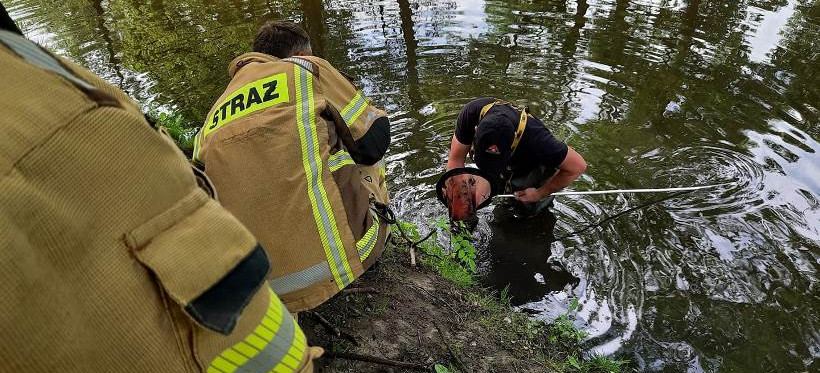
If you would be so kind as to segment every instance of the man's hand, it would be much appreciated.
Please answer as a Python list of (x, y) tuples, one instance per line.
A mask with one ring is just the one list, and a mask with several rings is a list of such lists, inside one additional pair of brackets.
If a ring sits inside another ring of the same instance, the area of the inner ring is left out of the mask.
[(534, 188), (528, 188), (523, 190), (514, 192), (514, 195), (517, 200), (523, 203), (528, 204), (534, 203), (540, 200), (546, 196), (538, 189)]

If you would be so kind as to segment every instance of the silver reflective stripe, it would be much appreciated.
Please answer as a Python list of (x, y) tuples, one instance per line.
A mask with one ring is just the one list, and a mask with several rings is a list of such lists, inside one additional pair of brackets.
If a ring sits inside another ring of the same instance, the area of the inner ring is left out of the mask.
[(348, 126), (352, 125), (364, 109), (367, 104), (366, 98), (360, 93), (362, 92), (357, 92), (356, 96), (353, 99), (342, 111), (341, 113), (345, 122)]
[(297, 118), (301, 117), (300, 130), (300, 141), (302, 141), (303, 161), (308, 182), (308, 192), (312, 205), (317, 226), (325, 253), (331, 266), (331, 271), (334, 275), (340, 290), (355, 280), (346, 257), (330, 203), (323, 190), (322, 174), (318, 144), (318, 138), (315, 126), (315, 115), (313, 111), (313, 94), (308, 79), (313, 79), (306, 70), (295, 66), (295, 72), (298, 78), (297, 98), (300, 104), (298, 110)]
[[(275, 368), (284, 359), (291, 347), (295, 334), (295, 327), (293, 318), (286, 309), (281, 317), (282, 321), (278, 331), (270, 330), (275, 333), (274, 339), (261, 351), (255, 356), (239, 367), (238, 372), (256, 373), (269, 372)], [(265, 318), (269, 323), (272, 319), (266, 315)], [(265, 327), (263, 322), (262, 326)], [(295, 366), (290, 368), (296, 368)]]
[(341, 150), (336, 153), (329, 156), (328, 165), (329, 169), (333, 172), (345, 165), (351, 165), (355, 164), (355, 163), (349, 153), (343, 150)]
[(192, 159), (196, 161), (202, 161), (199, 157), (199, 153), (201, 149), (201, 137), (202, 131), (201, 129), (195, 134), (194, 139), (194, 147), (193, 152)]
[(270, 280), (269, 284), (277, 294), (285, 294), (306, 288), (314, 284), (332, 277), (327, 261), (324, 261), (320, 263), (297, 272), (292, 273)]
[(0, 29), (0, 41), (22, 58), (29, 63), (38, 67), (55, 73), (81, 88), (88, 90), (95, 90), (96, 88), (91, 85), (64, 68), (57, 59), (44, 51), (34, 43), (14, 33)]
[(310, 72), (315, 75), (315, 67), (313, 63), (307, 60), (299, 58), (293, 57), (289, 57), (291, 58), (286, 58), (282, 60), (297, 64)]

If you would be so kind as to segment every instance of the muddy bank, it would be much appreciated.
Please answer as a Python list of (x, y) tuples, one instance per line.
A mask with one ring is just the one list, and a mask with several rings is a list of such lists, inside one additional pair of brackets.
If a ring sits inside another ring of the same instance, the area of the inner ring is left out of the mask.
[[(380, 262), (347, 289), (314, 311), (338, 328), (343, 336), (337, 336), (314, 315), (301, 313), (300, 322), (312, 345), (322, 346), (331, 353), (360, 354), (417, 364), (424, 367), (415, 371), (434, 371), (436, 363), (440, 372), (473, 372), (624, 371), (617, 362), (601, 358), (590, 362), (582, 362), (579, 342), (584, 337), (568, 323), (548, 325), (528, 319), (524, 314), (512, 312), (502, 294), (494, 294), (474, 286), (461, 286), (443, 278), (428, 265), (410, 266), (407, 249), (393, 246), (388, 248)], [(405, 372), (414, 369), (338, 358), (323, 358), (318, 362), (319, 372)]]

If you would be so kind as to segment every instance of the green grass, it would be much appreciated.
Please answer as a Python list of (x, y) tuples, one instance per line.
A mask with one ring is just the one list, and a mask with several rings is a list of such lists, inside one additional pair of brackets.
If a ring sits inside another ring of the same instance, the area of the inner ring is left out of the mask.
[[(567, 312), (548, 324), (531, 318), (522, 313), (512, 311), (511, 300), (507, 286), (498, 293), (476, 287), (475, 249), (466, 230), (451, 229), (446, 219), (433, 220), (433, 226), (439, 228), (430, 238), (417, 246), (423, 252), (419, 257), (419, 261), (424, 265), (435, 270), (442, 277), (467, 290), (466, 301), (483, 309), (482, 313), (473, 321), (489, 333), (493, 333), (503, 343), (509, 343), (516, 351), (542, 351), (545, 355), (544, 366), (558, 372), (577, 373), (619, 373), (631, 371), (628, 360), (602, 356), (591, 356), (585, 359), (582, 346), (587, 333), (574, 326), (570, 315), (579, 308), (578, 299), (573, 299)], [(421, 237), (415, 224), (399, 221), (398, 224), (411, 241), (418, 241)], [(439, 231), (449, 234), (452, 247), (447, 250), (438, 244), (437, 235)], [(455, 371), (450, 367), (438, 366), (437, 371), (446, 373)], [(396, 237), (402, 237), (395, 225), (392, 230)]]
[(574, 299), (571, 303), (569, 308), (566, 313), (560, 316), (551, 323), (548, 330), (548, 337), (549, 342), (554, 344), (559, 343), (566, 345), (576, 345), (581, 343), (587, 335), (587, 333), (581, 330), (577, 329), (569, 318), (569, 315), (579, 307), (578, 300)]

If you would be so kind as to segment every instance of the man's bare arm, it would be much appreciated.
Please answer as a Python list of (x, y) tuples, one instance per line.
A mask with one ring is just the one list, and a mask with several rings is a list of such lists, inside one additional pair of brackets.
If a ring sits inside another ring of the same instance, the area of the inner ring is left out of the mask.
[(446, 170), (450, 170), (456, 168), (464, 167), (467, 155), (469, 152), (471, 146), (460, 143), (454, 134), (452, 139), (448, 158), (446, 166)]
[(569, 146), (567, 155), (564, 160), (559, 166), (558, 172), (554, 175), (540, 188), (529, 188), (515, 193), (516, 198), (520, 201), (526, 203), (533, 203), (554, 193), (561, 190), (570, 184), (586, 171), (587, 165), (582, 156)]
[(587, 165), (583, 157), (572, 148), (569, 146), (567, 155), (564, 160), (559, 166), (558, 172), (546, 183), (539, 190), (544, 197), (561, 190), (569, 185), (579, 177), (586, 171)]

